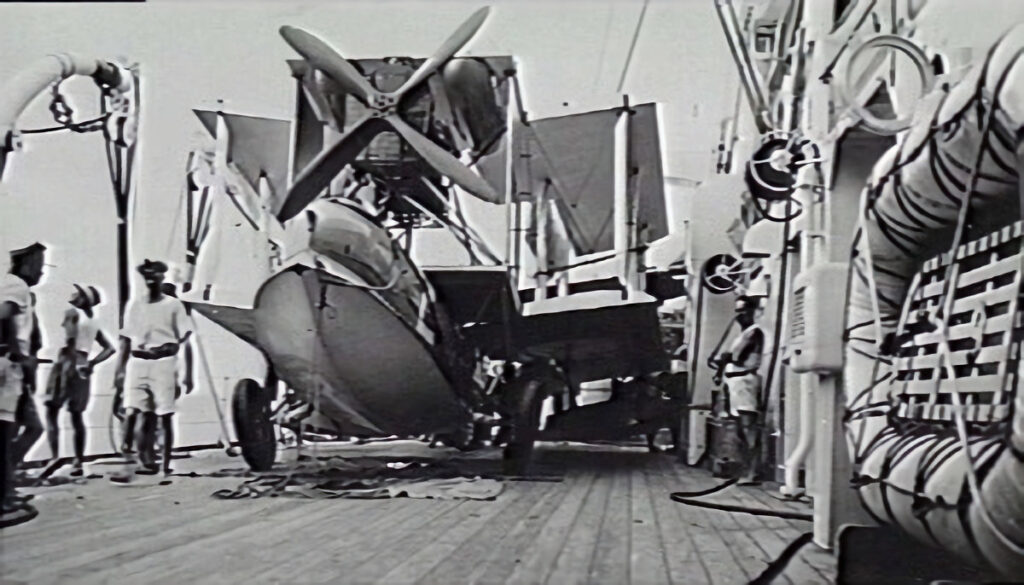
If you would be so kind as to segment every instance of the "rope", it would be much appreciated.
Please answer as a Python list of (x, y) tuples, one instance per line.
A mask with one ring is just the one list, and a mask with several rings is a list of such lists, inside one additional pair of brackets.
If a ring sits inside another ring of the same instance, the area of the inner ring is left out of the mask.
[(59, 126), (31, 129), (25, 129), (18, 131), (24, 135), (49, 133), (63, 131), (71, 131), (77, 133), (86, 133), (101, 130), (103, 125), (110, 116), (108, 113), (89, 120), (76, 123), (63, 124)]
[[(841, 57), (848, 48), (859, 30), (875, 7), (877, 0), (871, 0), (839, 50), (819, 78), (820, 81), (827, 83), (831, 79), (833, 70), (839, 62)], [(850, 10), (856, 5), (850, 5)]]
[[(949, 325), (960, 267), (955, 258), (966, 231), (971, 204), (979, 178), (985, 178), (980, 172), (986, 150), (991, 150), (989, 140), (993, 122), (998, 111), (998, 97), (1010, 71), (1020, 57), (1019, 51), (1001, 76), (993, 93), (996, 97), (982, 120), (980, 142), (966, 182), (961, 187), (948, 171), (936, 174), (936, 178), (952, 182), (964, 194), (959, 199), (940, 182), (943, 195), (959, 206), (956, 225), (948, 255), (951, 259), (945, 271), (942, 294), (943, 302), (932, 321), (941, 332), (938, 344), (940, 366), (945, 372), (952, 387), (953, 419), (955, 429), (951, 432), (944, 424), (923, 424), (912, 421), (894, 421), (874, 438), (857, 460), (861, 461), (876, 450), (886, 447), (885, 464), (879, 479), (855, 475), (855, 484), (859, 487), (873, 483), (919, 500), (916, 513), (926, 531), (931, 534), (926, 515), (932, 509), (955, 509), (959, 505), (928, 496), (924, 491), (930, 477), (957, 453), (956, 444), (963, 450), (967, 468), (966, 481), (970, 498), (977, 503), (982, 520), (1001, 543), (1018, 555), (1024, 554), (1024, 547), (1011, 541), (996, 525), (982, 497), (979, 468), (992, 461), (991, 456), (1002, 452), (998, 429), (981, 435), (969, 436), (949, 340)], [(914, 489), (907, 489), (886, 479), (892, 469), (931, 440), (917, 466)], [(897, 178), (900, 169), (915, 160), (925, 146), (933, 145), (932, 169), (935, 173), (935, 159), (942, 166), (941, 153), (935, 149), (934, 134), (941, 129), (933, 123), (931, 135), (907, 159), (898, 160), (875, 187), (878, 193), (889, 179)], [(870, 246), (865, 245), (869, 275), (857, 274), (869, 285), (877, 331), (881, 329), (879, 300), (881, 295), (876, 290)], [(959, 118), (973, 106), (980, 110), (986, 104), (982, 85), (987, 77), (984, 73), (979, 78), (974, 97), (946, 124), (959, 124)], [(972, 444), (977, 445), (983, 441), (993, 441), (983, 448), (976, 460), (971, 454)], [(912, 300), (917, 291), (920, 277), (916, 276), (905, 298)], [(848, 409), (847, 418), (862, 414), (875, 404), (855, 410)], [(959, 514), (966, 535), (972, 535), (966, 514)], [(903, 329), (910, 305), (904, 305), (898, 328)], [(889, 234), (880, 224), (883, 233), (893, 245), (903, 249), (892, 237), (900, 233)], [(893, 517), (883, 490), (886, 511), (892, 521)], [(864, 424), (856, 444), (863, 442)], [(893, 191), (897, 197), (901, 194), (897, 184)]]
[(642, 8), (634, 31), (620, 78), (616, 89), (616, 93), (621, 93), (631, 62), (646, 13), (649, 4), (649, 0), (644, 0)]
[(970, 208), (970, 201), (976, 187), (989, 133), (998, 108), (998, 98), (1009, 72), (1020, 57), (1019, 51), (1001, 77), (993, 92), (993, 100), (983, 124), (978, 148), (964, 192), (953, 241), (949, 250), (951, 260), (947, 269), (943, 288), (944, 302), (939, 316), (940, 338), (939, 342), (940, 360), (947, 374), (949, 383), (952, 387), (951, 397), (954, 405), (954, 418), (956, 431), (963, 450), (967, 468), (967, 480), (972, 499), (977, 502), (980, 514), (985, 523), (1001, 543), (1018, 555), (1024, 555), (1024, 547), (1010, 540), (995, 523), (983, 499), (975, 463), (971, 455), (970, 446), (959, 389), (956, 382), (956, 373), (952, 361), (952, 352), (949, 346), (949, 319), (954, 299), (954, 282), (959, 280), (959, 265), (955, 260), (956, 251), (960, 246), (964, 233)]

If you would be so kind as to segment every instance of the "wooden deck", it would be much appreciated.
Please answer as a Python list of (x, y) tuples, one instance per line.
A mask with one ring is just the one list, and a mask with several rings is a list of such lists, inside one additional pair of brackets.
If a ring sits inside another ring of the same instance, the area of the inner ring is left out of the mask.
[[(420, 583), (509, 583), (528, 584), (609, 583), (739, 584), (759, 574), (810, 523), (699, 509), (673, 503), (668, 496), (671, 491), (703, 489), (717, 482), (705, 473), (682, 466), (668, 455), (651, 455), (640, 449), (608, 446), (543, 445), (538, 454), (538, 469), (564, 477), (562, 481), (514, 481), (494, 501), (401, 499), (368, 500), (267, 498), (222, 501), (210, 496), (214, 490), (239, 485), (240, 478), (213, 478), (202, 474), (243, 464), (219, 451), (201, 452), (175, 463), (177, 472), (196, 471), (201, 477), (173, 477), (173, 484), (118, 487), (101, 478), (84, 484), (29, 489), (41, 514), (30, 523), (0, 531), (0, 583)], [(808, 544), (776, 583), (830, 583), (836, 567), (832, 556)], [(413, 442), (331, 447), (329, 453), (353, 456), (425, 456), (462, 458), (466, 455)], [(706, 499), (757, 507), (809, 511), (807, 505), (779, 502), (767, 493), (771, 488), (733, 487)], [(497, 464), (499, 451), (470, 454), (477, 465)], [(96, 464), (88, 471), (101, 473), (111, 468)]]

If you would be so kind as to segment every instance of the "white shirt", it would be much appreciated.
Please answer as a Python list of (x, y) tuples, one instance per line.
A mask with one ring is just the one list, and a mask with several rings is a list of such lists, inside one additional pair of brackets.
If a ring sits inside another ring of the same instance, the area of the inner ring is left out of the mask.
[[(760, 369), (762, 358), (761, 352), (762, 348), (758, 346), (757, 351), (751, 351), (746, 357), (743, 362), (738, 362), (734, 361), (726, 365), (725, 373), (731, 373), (746, 372), (755, 373)], [(734, 360), (738, 359), (740, 355), (747, 346), (754, 342), (755, 335), (759, 333), (763, 336), (763, 333), (757, 324), (752, 324), (741, 332), (734, 341), (730, 349)]]
[(11, 273), (4, 273), (0, 278), (0, 303), (11, 302), (17, 306), (18, 312), (15, 317), (15, 324), (17, 328), (17, 337), (20, 350), (23, 355), (30, 355), (30, 340), (34, 322), (31, 295), (28, 284), (21, 278)]
[(125, 317), (125, 325), (120, 334), (130, 339), (133, 349), (150, 349), (168, 343), (179, 343), (192, 329), (183, 304), (176, 298), (164, 295), (161, 299), (154, 303), (147, 300), (133, 299), (127, 306)]
[(63, 325), (65, 331), (66, 339), (73, 340), (76, 351), (88, 353), (91, 349), (99, 328), (95, 320), (78, 307), (72, 307), (65, 314)]

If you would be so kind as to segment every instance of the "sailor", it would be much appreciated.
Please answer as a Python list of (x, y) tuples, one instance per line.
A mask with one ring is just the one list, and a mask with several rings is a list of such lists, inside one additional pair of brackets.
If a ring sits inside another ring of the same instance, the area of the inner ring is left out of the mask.
[[(59, 458), (59, 431), (58, 418), (61, 407), (66, 404), (74, 431), (74, 446), (75, 458), (71, 475), (81, 477), (86, 439), (86, 430), (83, 419), (83, 414), (89, 401), (91, 376), (94, 367), (107, 359), (115, 353), (114, 346), (100, 328), (96, 320), (95, 309), (101, 302), (100, 293), (95, 287), (75, 284), (62, 324), (65, 334), (66, 343), (50, 373), (46, 390), (46, 410), (48, 442), (54, 459)], [(94, 343), (98, 343), (102, 349), (92, 360), (88, 357)]]
[(163, 472), (169, 476), (173, 436), (172, 417), (174, 413), (177, 387), (177, 354), (192, 332), (184, 306), (179, 300), (163, 293), (162, 286), (167, 268), (164, 262), (147, 260), (137, 268), (146, 283), (146, 298), (135, 298), (129, 303), (125, 313), (125, 326), (121, 333), (121, 351), (115, 378), (116, 392), (124, 394), (124, 405), (130, 416), (134, 411), (142, 414), (142, 428), (137, 447), (142, 468), (137, 473), (154, 474), (159, 470), (151, 453), (159, 416), (164, 430), (163, 453)]
[[(24, 361), (23, 372), (22, 392), (18, 403), (17, 420), (19, 431), (14, 440), (13, 451), (13, 463), (15, 471), (19, 468), (30, 450), (43, 435), (44, 429), (37, 408), (34, 397), (37, 386), (37, 377), (38, 353), (42, 346), (42, 336), (36, 312), (36, 295), (29, 290), (29, 310), (15, 317), (18, 321), (18, 336), (21, 346), (27, 349), (27, 355), (32, 359)], [(45, 246), (38, 243), (10, 252), (12, 272), (19, 275), (32, 288), (40, 281), (45, 263)], [(38, 265), (38, 278), (34, 272)]]
[(765, 342), (763, 330), (756, 324), (755, 319), (758, 303), (756, 299), (742, 295), (737, 299), (735, 307), (737, 323), (742, 327), (739, 335), (735, 338), (728, 352), (722, 354), (719, 360), (724, 366), (724, 375), (730, 414), (739, 421), (739, 433), (745, 449), (745, 471), (741, 483), (755, 483), (757, 468), (757, 448), (758, 442), (757, 429), (759, 424), (762, 380), (759, 374)]
[[(27, 511), (34, 515), (34, 509), (27, 504), (29, 497), (19, 495), (14, 488), (14, 471), (30, 447), (42, 434), (31, 391), (35, 388), (25, 381), (34, 379), (37, 363), (32, 344), (34, 325), (31, 288), (41, 280), (43, 272), (45, 246), (36, 243), (24, 248), (10, 252), (10, 271), (0, 276), (0, 454), (3, 460), (0, 472), (2, 479), (2, 504), (0, 514), (8, 515)], [(19, 425), (25, 428), (21, 436), (17, 436)]]

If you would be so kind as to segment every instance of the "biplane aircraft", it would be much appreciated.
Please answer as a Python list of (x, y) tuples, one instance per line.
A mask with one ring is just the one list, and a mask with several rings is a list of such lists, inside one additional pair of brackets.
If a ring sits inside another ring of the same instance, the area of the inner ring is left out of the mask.
[[(650, 255), (678, 248), (667, 228), (655, 104), (625, 106), (588, 114), (528, 122), (523, 111), (513, 57), (454, 57), (483, 24), (489, 9), (478, 10), (429, 58), (346, 59), (313, 34), (285, 25), (280, 34), (303, 58), (289, 62), (298, 90), (294, 120), (274, 120), (203, 110), (196, 113), (217, 144), (214, 149), (192, 153), (188, 184), (188, 252), (192, 270), (182, 298), (202, 314), (263, 352), (269, 369), (265, 382), (240, 381), (233, 398), (236, 431), (248, 464), (260, 470), (274, 462), (276, 441), (269, 408), (279, 379), (288, 386), (291, 399), (307, 406), (303, 425), (358, 436), (457, 433), (470, 427), (474, 413), (497, 412), (506, 429), (508, 470), (521, 471), (528, 462), (535, 438), (574, 438), (572, 408), (540, 434), (540, 403), (546, 396), (569, 397), (583, 380), (636, 377), (667, 369), (667, 356), (660, 344), (656, 307), (662, 299), (682, 295), (682, 268), (646, 269)], [(438, 267), (416, 265), (410, 253), (415, 232), (443, 227), (472, 258), (468, 266)], [(460, 206), (460, 191), (505, 211), (509, 233), (506, 253), (497, 254), (466, 220)], [(617, 433), (636, 434), (638, 420), (623, 421)], [(526, 257), (536, 272), (525, 274)]]

